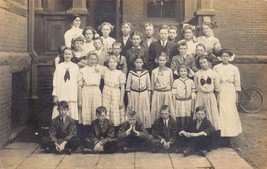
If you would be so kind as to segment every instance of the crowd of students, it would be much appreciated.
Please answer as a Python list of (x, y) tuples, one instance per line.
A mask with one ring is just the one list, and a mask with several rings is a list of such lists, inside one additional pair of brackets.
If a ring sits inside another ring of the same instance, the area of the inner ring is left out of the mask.
[(240, 76), (238, 68), (230, 63), (234, 58), (234, 53), (227, 49), (222, 49), (219, 40), (213, 36), (212, 23), (202, 23), (203, 36), (195, 37), (195, 27), (185, 24), (182, 28), (184, 39), (177, 40), (177, 28), (173, 26), (162, 25), (159, 29), (159, 41), (153, 37), (154, 28), (151, 23), (144, 24), (144, 34), (134, 30), (130, 22), (123, 23), (121, 27), (122, 37), (116, 40), (109, 36), (114, 27), (106, 21), (98, 27), (103, 36), (99, 37), (96, 30), (89, 26), (83, 29), (79, 29), (81, 21), (79, 16), (74, 16), (72, 22), (72, 28), (65, 33), (65, 46), (61, 47), (55, 61), (56, 68), (53, 79), (53, 101), (55, 105), (53, 112), (49, 138), (43, 138), (42, 146), (49, 152), (53, 150), (70, 154), (80, 145), (80, 138), (85, 152), (103, 152), (126, 151), (130, 149), (141, 150), (149, 150), (153, 152), (164, 150), (182, 152), (187, 156), (199, 148), (203, 156), (212, 148), (221, 146), (221, 142), (230, 147), (230, 138), (239, 135), (242, 131), (241, 124), (236, 105), (240, 88)]

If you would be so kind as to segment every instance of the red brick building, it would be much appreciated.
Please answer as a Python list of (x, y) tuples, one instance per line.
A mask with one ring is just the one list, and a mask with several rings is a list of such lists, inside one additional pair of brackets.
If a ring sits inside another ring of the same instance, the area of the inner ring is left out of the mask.
[[(149, 22), (153, 23), (157, 29), (161, 24), (169, 24), (174, 25), (181, 29), (181, 24), (187, 22), (198, 25), (205, 21), (216, 22), (217, 27), (214, 31), (215, 36), (219, 38), (223, 47), (232, 49), (237, 55), (236, 59), (234, 63), (240, 68), (243, 86), (254, 86), (258, 88), (267, 96), (267, 76), (263, 73), (267, 71), (266, 63), (267, 59), (267, 52), (266, 48), (267, 44), (267, 0), (261, 0), (153, 0), (2, 0), (0, 3), (0, 14), (1, 18), (0, 35), (1, 39), (0, 46), (0, 148), (7, 142), (12, 133), (30, 120), (33, 114), (37, 115), (40, 119), (49, 119), (51, 106), (52, 76), (54, 69), (53, 60), (57, 53), (57, 49), (63, 42), (63, 36), (65, 31), (69, 29), (68, 16), (74, 13), (80, 14), (82, 19), (82, 27), (89, 25), (96, 28), (102, 21), (108, 21), (115, 25), (115, 31), (110, 35), (115, 38), (120, 36), (120, 23), (127, 21), (133, 23), (135, 29), (141, 31), (144, 23)], [(267, 110), (267, 104), (263, 108)]]

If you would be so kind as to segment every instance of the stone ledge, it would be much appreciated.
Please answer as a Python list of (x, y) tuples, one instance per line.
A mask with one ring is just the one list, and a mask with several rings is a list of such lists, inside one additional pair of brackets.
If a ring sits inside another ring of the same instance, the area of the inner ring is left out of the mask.
[(235, 57), (235, 61), (234, 59), (233, 63), (244, 64), (267, 64), (267, 55), (236, 55)]
[(4, 66), (9, 65), (10, 67), (10, 71), (11, 73), (25, 71), (29, 70), (31, 65), (31, 60), (32, 60), (30, 55), (28, 54), (30, 53), (25, 53), (7, 52), (0, 52), (0, 66)]
[(17, 2), (13, 1), (0, 1), (0, 8), (2, 8), (8, 11), (21, 16), (28, 17), (28, 7)]

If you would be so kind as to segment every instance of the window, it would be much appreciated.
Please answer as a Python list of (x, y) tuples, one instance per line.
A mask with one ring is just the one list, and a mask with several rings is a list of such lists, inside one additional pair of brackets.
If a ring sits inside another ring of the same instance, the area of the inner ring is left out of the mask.
[(178, 5), (179, 5), (177, 1), (178, 0), (146, 0), (147, 6), (146, 4), (147, 10), (146, 9), (147, 18), (177, 18), (178, 8), (179, 10)]

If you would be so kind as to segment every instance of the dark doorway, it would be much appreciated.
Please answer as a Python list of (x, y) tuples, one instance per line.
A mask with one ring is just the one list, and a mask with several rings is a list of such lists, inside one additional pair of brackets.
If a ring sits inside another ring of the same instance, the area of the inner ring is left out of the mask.
[[(96, 2), (95, 0), (94, 17), (94, 28), (97, 29), (98, 29), (98, 26), (102, 24), (104, 22), (109, 22), (114, 26), (114, 30), (111, 32), (110, 36), (116, 39), (116, 4), (116, 0), (97, 0)], [(102, 36), (102, 34), (100, 30), (97, 30), (100, 36)]]

